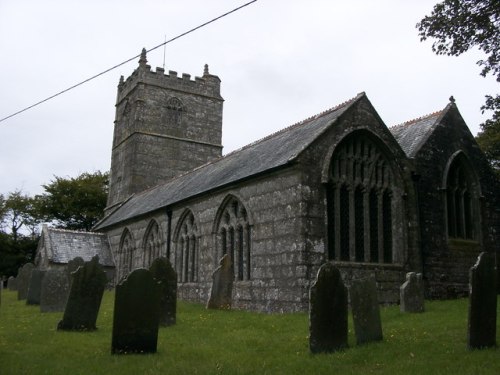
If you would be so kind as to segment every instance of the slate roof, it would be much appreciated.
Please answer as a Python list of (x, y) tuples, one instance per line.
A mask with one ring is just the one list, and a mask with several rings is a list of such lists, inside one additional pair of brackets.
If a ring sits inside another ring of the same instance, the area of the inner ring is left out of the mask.
[(446, 111), (448, 107), (447, 106), (444, 110), (433, 113), (432, 114), (408, 121), (402, 124), (394, 126), (389, 129), (408, 157), (413, 158), (418, 152), (433, 131), (435, 127), (440, 121), (443, 115)]
[(76, 257), (80, 257), (85, 261), (90, 261), (94, 255), (99, 255), (99, 261), (102, 265), (114, 267), (114, 264), (106, 234), (101, 233), (72, 231), (52, 228), (44, 226), (42, 232), (42, 237), (45, 247), (45, 251), (50, 262), (61, 264), (65, 264)]
[(366, 97), (365, 93), (361, 93), (352, 99), (340, 105), (275, 133), (185, 174), (177, 177), (167, 182), (133, 196), (126, 201), (117, 209), (98, 223), (94, 229), (99, 230), (131, 218), (145, 214), (195, 196), (227, 185), (286, 165), (292, 162), (340, 116), (352, 105), (360, 99)]

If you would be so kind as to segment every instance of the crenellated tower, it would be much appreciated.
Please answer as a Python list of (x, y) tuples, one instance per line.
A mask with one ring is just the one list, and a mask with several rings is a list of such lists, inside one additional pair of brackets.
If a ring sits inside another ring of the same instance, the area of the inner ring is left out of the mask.
[(139, 61), (139, 67), (125, 80), (121, 76), (118, 88), (110, 176), (110, 181), (107, 212), (130, 196), (191, 170), (222, 155), (222, 121), (223, 99), (220, 94), (220, 79), (209, 72), (206, 64), (203, 75), (192, 80), (190, 74), (183, 74), (180, 78), (175, 71), (169, 71), (167, 75), (161, 67), (154, 71), (147, 65), (146, 50), (143, 48)]

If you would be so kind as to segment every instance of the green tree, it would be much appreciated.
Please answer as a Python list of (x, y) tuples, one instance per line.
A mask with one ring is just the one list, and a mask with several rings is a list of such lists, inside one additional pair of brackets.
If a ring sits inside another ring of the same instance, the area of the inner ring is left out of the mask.
[[(430, 16), (425, 16), (417, 25), (421, 40), (433, 38), (432, 50), (439, 55), (458, 56), (467, 51), (476, 47), (485, 54), (486, 58), (476, 62), (482, 69), (480, 73), (484, 77), (490, 74), (500, 83), (500, 0), (445, 0), (435, 5)], [(496, 172), (500, 173), (499, 135), (500, 131), (500, 94), (495, 96), (486, 95), (486, 102), (481, 108), (482, 112), (493, 111), (492, 118), (481, 124), (481, 131), (476, 139), (485, 153)]]
[(47, 185), (43, 185), (45, 193), (37, 197), (40, 212), (46, 221), (54, 223), (57, 227), (66, 229), (91, 231), (91, 229), (103, 215), (103, 212), (106, 205), (108, 188), (108, 173), (102, 173), (98, 171), (94, 173), (83, 173), (75, 178), (67, 178), (57, 177)]
[(0, 205), (4, 206), (0, 209), (3, 213), (1, 215), (3, 227), (9, 230), (13, 241), (17, 242), (21, 231), (26, 228), (30, 233), (31, 237), (37, 237), (37, 229), (41, 221), (41, 219), (35, 207), (36, 205), (36, 199), (31, 197), (19, 190), (10, 193), (4, 200), (3, 196)]

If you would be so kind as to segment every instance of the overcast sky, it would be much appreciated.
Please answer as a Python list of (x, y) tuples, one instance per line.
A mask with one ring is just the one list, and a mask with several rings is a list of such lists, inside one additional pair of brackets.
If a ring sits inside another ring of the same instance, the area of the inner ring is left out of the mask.
[[(436, 56), (431, 50), (431, 42), (420, 42), (415, 25), (422, 17), (430, 13), (437, 0), (307, 0), (259, 0), (247, 7), (214, 23), (148, 54), (148, 60), (152, 68), (163, 66), (165, 53), (165, 69), (198, 76), (202, 76), (204, 63), (209, 64), (210, 73), (219, 76), (224, 99), (223, 144), (226, 153), (345, 101), (364, 91), (385, 123), (390, 126), (443, 109), (452, 94), (472, 133), (476, 134), (485, 118), (480, 111), (485, 94), (497, 93), (498, 86), (493, 77), (482, 78), (475, 62), (483, 57), (477, 50), (459, 57)], [(90, 77), (159, 44), (247, 2), (243, 0), (155, 0), (144, 1), (130, 0), (0, 0), (0, 119)], [(50, 183), (54, 176), (75, 177), (83, 172), (105, 171), (109, 170), (117, 84), (121, 75), (128, 77), (138, 65), (135, 60), (46, 103), (0, 123), (0, 195), (19, 189), (32, 195), (43, 192), (42, 184)]]

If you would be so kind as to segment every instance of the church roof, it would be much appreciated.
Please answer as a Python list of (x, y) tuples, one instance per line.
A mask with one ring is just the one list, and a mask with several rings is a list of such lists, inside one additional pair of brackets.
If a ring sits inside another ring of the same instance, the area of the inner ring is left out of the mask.
[(277, 132), (218, 159), (148, 190), (132, 196), (117, 209), (97, 224), (94, 229), (98, 230), (116, 224), (125, 220), (145, 214), (198, 195), (256, 175), (282, 167), (292, 162), (340, 116), (354, 103), (366, 95), (361, 93), (354, 98), (338, 106)]
[(415, 156), (433, 131), (435, 127), (440, 121), (446, 111), (449, 107), (449, 105), (443, 110), (394, 126), (389, 129), (407, 156), (411, 158), (415, 157)]
[(65, 264), (76, 257), (80, 257), (85, 261), (90, 261), (94, 255), (99, 255), (99, 263), (105, 266), (114, 266), (112, 255), (106, 235), (101, 233), (72, 231), (52, 228), (43, 225), (42, 236), (41, 241), (44, 241), (45, 253), (51, 263)]

